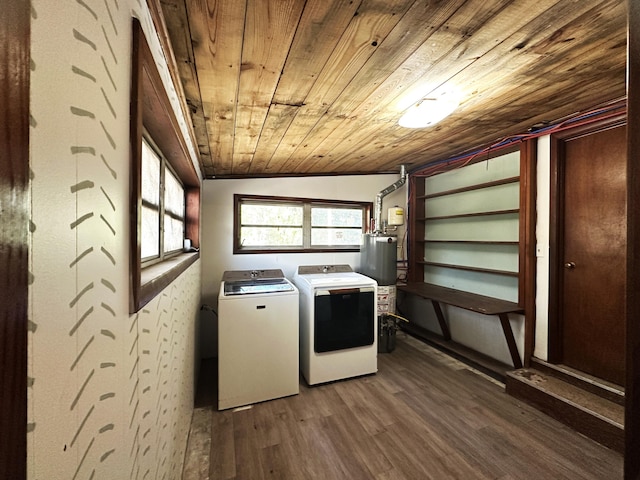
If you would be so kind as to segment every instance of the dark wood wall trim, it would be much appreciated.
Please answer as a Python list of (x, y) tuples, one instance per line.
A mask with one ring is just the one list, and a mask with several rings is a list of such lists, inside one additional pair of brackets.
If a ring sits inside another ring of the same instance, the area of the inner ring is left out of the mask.
[(520, 153), (520, 203), (519, 266), (519, 304), (523, 306), (525, 311), (525, 320), (524, 350), (523, 354), (525, 366), (529, 366), (535, 347), (535, 337), (536, 315), (535, 305), (536, 283), (536, 222), (537, 160), (537, 140), (533, 139), (524, 142), (521, 146)]
[(183, 272), (199, 257), (199, 253), (194, 254), (180, 264), (171, 261), (163, 262), (167, 270), (151, 281), (142, 281), (143, 269), (140, 257), (141, 247), (141, 231), (142, 191), (141, 166), (142, 137), (146, 130), (183, 183), (186, 199), (185, 232), (195, 248), (200, 248), (200, 194), (201, 182), (190, 156), (188, 147), (180, 129), (178, 120), (171, 104), (139, 20), (132, 18), (132, 57), (130, 119), (131, 194), (130, 201), (130, 282), (131, 286), (130, 305), (130, 313), (137, 312)]
[(424, 236), (424, 223), (419, 222), (418, 219), (423, 218), (425, 214), (424, 208), (425, 188), (425, 177), (410, 175), (409, 180), (408, 221), (410, 221), (409, 233), (407, 246), (408, 252), (408, 269), (407, 278), (409, 282), (424, 282), (424, 277), (424, 243), (420, 241)]
[(27, 424), (27, 318), (28, 296), (28, 224), (30, 214), (28, 188), (29, 162), (30, 1), (25, 0), (1, 0), (0, 5), (0, 114), (0, 202), (2, 206), (2, 227), (0, 231), (0, 454), (0, 478), (20, 480), (26, 478)]
[(628, 136), (627, 172), (627, 252), (626, 348), (625, 441), (624, 479), (629, 480), (640, 480), (640, 404), (640, 252), (637, 247), (640, 243), (640, 172), (640, 137), (636, 134), (640, 126), (640, 3), (634, 0), (628, 0), (628, 7), (628, 86), (627, 126)]

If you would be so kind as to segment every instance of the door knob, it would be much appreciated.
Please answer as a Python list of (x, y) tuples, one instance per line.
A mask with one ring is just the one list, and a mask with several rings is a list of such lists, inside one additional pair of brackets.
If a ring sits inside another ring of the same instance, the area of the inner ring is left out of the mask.
[(564, 264), (564, 267), (568, 269), (574, 269), (576, 265), (575, 262), (568, 262)]

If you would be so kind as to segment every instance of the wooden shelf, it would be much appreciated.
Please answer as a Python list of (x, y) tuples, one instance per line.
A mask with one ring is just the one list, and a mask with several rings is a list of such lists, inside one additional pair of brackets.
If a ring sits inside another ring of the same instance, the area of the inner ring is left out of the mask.
[(428, 199), (459, 193), (492, 187), (502, 185), (514, 183), (518, 183), (521, 177), (509, 177), (507, 178), (485, 183), (472, 185), (440, 192), (429, 194), (424, 195), (420, 195), (415, 198), (419, 199)]
[[(457, 270), (519, 278), (519, 272), (442, 263), (428, 261), (424, 260), (425, 250), (429, 245), (433, 247), (440, 245), (439, 249), (456, 251), (461, 249), (473, 253), (476, 245), (479, 255), (484, 255), (485, 250), (489, 254), (493, 252), (520, 255), (520, 239), (508, 240), (489, 240), (485, 239), (477, 240), (455, 239), (461, 232), (447, 228), (466, 221), (478, 227), (479, 222), (473, 219), (487, 220), (517, 217), (519, 222), (522, 214), (521, 205), (515, 205), (517, 208), (507, 208), (514, 206), (512, 195), (505, 196), (504, 201), (484, 203), (484, 206), (493, 209), (476, 212), (456, 213), (442, 215), (431, 212), (429, 199), (440, 198), (446, 201), (444, 197), (465, 192), (478, 191), (481, 195), (483, 189), (490, 189), (497, 186), (519, 184), (520, 176), (512, 176), (433, 193), (426, 192), (425, 178), (412, 179), (412, 189), (414, 193), (409, 209), (419, 214), (412, 217), (409, 241), (408, 277), (411, 282), (423, 282), (425, 272), (428, 267), (454, 269), (449, 272), (454, 275)], [(440, 235), (455, 238), (433, 239), (426, 238), (432, 226), (444, 227)], [(480, 246), (496, 246), (496, 249), (481, 249)], [(478, 205), (467, 208), (482, 208)], [(520, 262), (517, 269), (521, 268)]]
[(466, 213), (449, 215), (426, 217), (422, 220), (426, 221), (438, 220), (451, 219), (462, 218), (477, 217), (498, 215), (511, 214), (518, 214), (520, 209), (509, 209), (505, 210), (487, 211), (471, 213)]
[(448, 240), (426, 239), (417, 239), (415, 243), (441, 243), (464, 244), (492, 245), (497, 245), (518, 246), (520, 242), (516, 241), (504, 241), (482, 240)]
[(462, 270), (475, 272), (486, 273), (501, 275), (507, 276), (518, 277), (519, 272), (493, 269), (478, 267), (460, 265), (439, 263), (435, 262), (425, 261), (419, 261), (418, 263), (423, 265), (436, 267)]

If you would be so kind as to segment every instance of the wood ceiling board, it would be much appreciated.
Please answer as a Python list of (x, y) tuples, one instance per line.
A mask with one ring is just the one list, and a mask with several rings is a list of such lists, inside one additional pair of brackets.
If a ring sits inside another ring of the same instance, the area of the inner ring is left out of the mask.
[[(520, 62), (535, 62), (539, 57), (531, 59), (517, 53), (512, 47), (521, 43), (522, 39), (533, 35), (534, 25), (545, 12), (549, 6), (543, 2), (538, 2), (536, 7), (513, 2), (500, 12), (499, 16), (487, 21), (470, 36), (461, 41), (446, 55), (434, 62), (424, 74), (424, 79), (414, 76), (406, 79), (415, 83), (402, 91), (393, 98), (391, 94), (386, 96), (387, 103), (373, 101), (367, 102), (362, 106), (378, 104), (371, 110), (376, 119), (393, 121), (399, 117), (409, 104), (413, 103), (443, 84), (445, 89), (454, 88), (459, 89), (463, 99), (468, 95), (472, 94), (475, 88), (466, 87), (466, 83), (470, 81), (478, 82), (478, 75), (485, 79), (489, 76), (495, 76), (496, 71), (500, 74), (504, 66), (513, 61)], [(414, 66), (413, 58), (409, 60), (402, 70), (416, 71), (418, 67)], [(497, 42), (496, 38), (502, 38), (508, 35), (518, 37), (518, 40)], [(494, 79), (486, 84), (490, 86), (496, 84)], [(414, 99), (414, 102), (407, 102), (406, 97)], [(386, 97), (377, 93), (382, 98)], [(422, 90), (422, 96), (418, 93)]]
[[(169, 30), (184, 30), (189, 20), (197, 78), (188, 72), (188, 32), (171, 33), (176, 47), (179, 69), (193, 111), (197, 101), (193, 88), (199, 86), (203, 113), (199, 119), (197, 107), (193, 120), (200, 151), (209, 142), (212, 163), (202, 159), (205, 176), (246, 176), (397, 171), (400, 163), (416, 165), (445, 158), (513, 133), (521, 133), (537, 121), (559, 118), (623, 95), (626, 57), (626, 2), (622, 0), (490, 0), (425, 2), (421, 0), (355, 0), (351, 5), (344, 0), (271, 2), (264, 0), (162, 0), (181, 17), (180, 1), (184, 2), (187, 18), (169, 20)], [(458, 111), (435, 127), (412, 132), (397, 126), (405, 95), (411, 97), (417, 88), (434, 87), (454, 81), (466, 95)], [(250, 68), (252, 63), (268, 65), (264, 72)], [(268, 20), (279, 26), (271, 30)]]
[[(386, 104), (382, 101), (393, 97), (393, 88), (385, 88), (383, 84), (353, 115), (372, 114), (376, 120), (391, 121), (397, 120), (408, 104), (415, 103), (404, 101), (405, 96), (418, 100), (435, 88), (448, 82), (469, 96), (477, 87), (467, 87), (464, 83), (470, 80), (491, 87), (497, 83), (496, 72), (504, 77), (503, 67), (514, 68), (510, 63), (536, 63), (540, 58), (540, 54), (526, 57), (527, 52), (514, 49), (514, 46), (521, 45), (524, 39), (533, 37), (542, 30), (540, 25), (548, 25), (548, 16), (559, 15), (568, 15), (568, 12), (549, 9), (549, 2), (538, 2), (533, 6), (515, 1), (500, 11), (499, 18), (487, 19), (495, 10), (493, 9), (483, 15), (475, 9), (461, 9), (462, 16), (457, 15), (450, 20), (460, 25), (468, 24), (470, 16), (483, 18), (477, 30), (469, 30), (469, 37), (464, 39), (450, 51), (446, 52), (430, 65), (424, 75), (427, 79), (423, 82), (418, 75), (424, 72), (417, 69), (427, 60), (417, 52), (397, 71), (412, 72), (403, 82), (418, 84), (403, 91), (396, 87), (395, 91), (400, 91), (392, 101)], [(497, 44), (495, 39), (508, 34), (512, 37)], [(387, 82), (399, 85), (403, 84), (390, 77)], [(410, 91), (418, 91), (423, 90), (422, 96), (418, 94), (408, 95)], [(431, 43), (430, 38), (423, 46), (426, 51)], [(510, 25), (508, 29), (503, 28), (505, 24)], [(456, 77), (463, 77), (459, 82)]]
[(306, 4), (281, 76), (273, 99), (273, 103), (289, 105), (302, 105), (316, 80), (354, 15), (360, 3), (352, 0), (309, 0)]
[(305, 100), (305, 104), (317, 106), (320, 112), (324, 112), (336, 99), (354, 79), (382, 42), (404, 17), (415, 0), (363, 0), (357, 14), (352, 19), (340, 40), (325, 65)]
[(326, 113), (327, 109), (353, 79), (376, 49), (370, 44), (380, 42), (396, 25), (413, 2), (402, 0), (389, 1), (373, 0), (364, 0), (358, 10), (358, 15), (353, 18), (307, 96), (305, 102), (274, 153), (274, 160), (282, 166), (280, 172), (287, 172), (300, 165), (300, 157), (308, 144), (305, 140)]
[(278, 172), (280, 168), (276, 158), (274, 162), (273, 155), (274, 145), (278, 145), (284, 134), (295, 117), (299, 107), (279, 104), (272, 104), (269, 109), (265, 123), (262, 129), (251, 167), (251, 172), (269, 172), (273, 171)]
[[(330, 164), (323, 162), (327, 167), (341, 169), (342, 165), (351, 161), (346, 158), (346, 150), (355, 148), (354, 155), (360, 158), (364, 155), (370, 155), (371, 139), (378, 135), (380, 126), (376, 114), (384, 103), (395, 97), (401, 101), (403, 88), (416, 82), (420, 83), (422, 90), (416, 101), (425, 93), (445, 82), (457, 72), (475, 61), (477, 57), (493, 45), (492, 40), (498, 35), (495, 30), (504, 31), (503, 25), (495, 26), (489, 20), (503, 7), (503, 3), (491, 4), (490, 8), (483, 9), (472, 2), (454, 10), (452, 4), (443, 15), (442, 25), (447, 24), (447, 28), (435, 32), (387, 78), (369, 96), (351, 115), (366, 120), (368, 115), (370, 120), (361, 122), (346, 120), (332, 130), (333, 138), (325, 138), (321, 145), (323, 157), (316, 151), (311, 153), (315, 161), (304, 156), (301, 162), (309, 168), (320, 158), (334, 157), (334, 161)], [(548, 7), (542, 5), (539, 10), (520, 6), (512, 11), (502, 9), (502, 14), (508, 16), (510, 28), (515, 31)], [(400, 109), (396, 106), (389, 121), (396, 122), (401, 114)], [(474, 49), (469, 45), (471, 37), (480, 46)], [(436, 71), (439, 64), (446, 64), (441, 72)], [(430, 77), (430, 82), (419, 82), (425, 76)], [(472, 37), (466, 36), (475, 30), (481, 31)], [(336, 121), (329, 116), (324, 116), (325, 121)], [(452, 47), (458, 51), (453, 54)], [(383, 41), (381, 49), (386, 47)], [(459, 59), (451, 62), (450, 58)]]
[(231, 173), (233, 155), (235, 112), (237, 101), (237, 86), (242, 54), (242, 46), (246, 5), (244, 2), (205, 0), (185, 0), (186, 2), (197, 69), (207, 133), (209, 139), (210, 153), (215, 166), (214, 175)]
[[(419, 165), (423, 165), (455, 156), (451, 152), (461, 153), (469, 150), (470, 142), (464, 142), (464, 138), (474, 140), (474, 146), (489, 145), (508, 137), (521, 134), (527, 130), (529, 122), (522, 122), (514, 125), (498, 124), (504, 128), (501, 135), (479, 134), (483, 132), (493, 132), (496, 125), (493, 115), (488, 115), (484, 118), (478, 119), (472, 124), (468, 123), (464, 129), (459, 131), (457, 137), (445, 137), (439, 136), (437, 141), (424, 147), (422, 151), (417, 150), (407, 154), (399, 159), (406, 162), (411, 161), (415, 162)], [(571, 114), (583, 112), (595, 106), (593, 96), (580, 94), (572, 97), (573, 105), (582, 105), (583, 108), (572, 109)], [(562, 118), (567, 114), (566, 99), (565, 104), (533, 118), (541, 122), (551, 118), (555, 119)], [(592, 88), (607, 92), (611, 91), (609, 82), (604, 81), (593, 84)], [(624, 94), (624, 88), (617, 92)], [(622, 98), (621, 94), (614, 98)], [(456, 139), (450, 142), (448, 138)]]
[[(248, 0), (238, 91), (238, 105), (236, 115), (232, 174), (247, 174), (251, 162), (247, 163), (245, 156), (254, 153), (276, 88), (304, 6), (304, 0), (289, 0), (278, 2), (266, 2), (259, 0)], [(269, 42), (263, 41), (270, 38)]]
[(395, 26), (391, 32), (375, 47), (375, 51), (340, 95), (330, 106), (329, 111), (330, 117), (347, 117), (352, 115), (354, 110), (383, 82), (398, 68), (418, 49), (433, 32), (439, 28), (464, 4), (464, 0), (440, 2), (434, 7), (430, 4), (419, 1), (415, 3)]
[[(548, 84), (549, 76), (555, 73), (558, 78), (552, 81), (557, 81), (569, 79), (559, 66), (570, 48), (574, 57), (582, 59), (582, 64), (589, 65), (601, 70), (602, 64), (594, 64), (589, 55), (609, 46), (596, 35), (595, 43), (580, 45), (578, 49), (568, 45), (573, 34), (578, 34), (577, 30), (591, 32), (592, 25), (581, 23), (584, 11), (575, 7), (567, 11), (549, 10), (528, 25), (532, 31), (518, 31), (516, 37), (526, 36), (531, 39), (530, 46), (515, 50), (511, 45), (523, 45), (519, 39), (513, 38), (493, 49), (461, 74), (464, 79), (456, 84), (461, 85), (465, 78), (474, 79), (473, 85), (465, 86), (466, 91), (481, 89), (499, 90), (507, 76), (516, 75), (515, 67), (520, 62), (523, 68), (535, 64), (537, 78), (544, 78), (544, 85)], [(371, 122), (371, 127), (367, 129), (359, 129), (356, 133), (360, 138), (360, 144), (349, 143), (348, 148), (353, 148), (355, 152), (360, 152), (369, 145), (403, 142), (403, 146), (395, 151), (400, 154), (403, 150), (415, 151), (414, 145), (407, 137), (399, 138), (400, 132), (396, 129), (387, 129), (381, 136), (374, 131), (380, 127), (379, 122)], [(560, 30), (550, 32), (539, 27), (548, 23), (550, 17), (562, 14), (563, 21), (569, 22)], [(355, 163), (354, 168), (358, 168), (357, 153), (350, 156), (348, 152), (338, 151), (328, 154), (343, 158), (341, 162), (332, 166), (339, 168), (345, 163)], [(621, 12), (606, 8), (606, 12), (613, 25), (612, 31), (620, 31)], [(528, 100), (542, 88), (537, 86), (526, 89), (525, 78), (517, 81), (522, 86), (519, 90), (521, 98), (524, 92)], [(545, 40), (549, 54), (543, 58), (535, 46)], [(551, 64), (548, 73), (540, 64), (545, 58)], [(467, 108), (481, 98), (477, 96), (467, 101)], [(529, 117), (525, 117), (525, 129), (534, 124)], [(594, 98), (592, 105), (612, 98)], [(623, 59), (619, 67), (624, 71), (624, 54), (616, 56)], [(513, 118), (515, 113), (510, 111), (507, 118)], [(384, 120), (383, 115), (376, 115), (377, 120)], [(548, 41), (549, 37), (553, 37), (555, 45)], [(451, 116), (450, 122), (457, 122), (456, 118)], [(600, 22), (602, 27), (606, 29), (606, 23)], [(571, 59), (570, 64), (575, 66), (575, 60)], [(609, 45), (616, 40), (606, 40)], [(512, 105), (512, 100), (503, 100)], [(371, 144), (371, 138), (375, 138), (375, 142)], [(490, 68), (494, 65), (496, 73)], [(549, 94), (544, 91), (543, 98)], [(566, 96), (562, 101), (566, 105)], [(465, 104), (459, 110), (464, 111)]]
[(207, 132), (196, 69), (185, 4), (183, 0), (162, 0), (162, 10), (169, 34), (179, 75), (191, 116), (202, 168), (214, 166), (211, 159)]
[(304, 5), (304, 0), (287, 0), (276, 2), (267, 2), (260, 0), (248, 0), (242, 50), (242, 61), (239, 80), (238, 105), (268, 107), (271, 103), (279, 79), (289, 52)]
[(307, 106), (303, 105), (297, 111), (295, 116), (283, 135), (281, 140), (276, 146), (267, 167), (267, 172), (272, 174), (275, 173), (284, 173), (292, 171), (291, 165), (297, 164), (296, 159), (292, 156), (292, 152), (294, 152), (304, 140), (308, 131), (314, 127), (318, 121), (318, 115), (314, 113), (307, 113)]

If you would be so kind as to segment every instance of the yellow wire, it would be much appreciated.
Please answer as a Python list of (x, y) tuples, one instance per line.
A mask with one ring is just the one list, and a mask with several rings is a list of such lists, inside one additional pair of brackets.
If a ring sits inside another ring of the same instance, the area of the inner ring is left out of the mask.
[(387, 312), (386, 315), (394, 317), (404, 321), (408, 323), (410, 323), (409, 320), (401, 316), (391, 313)]

